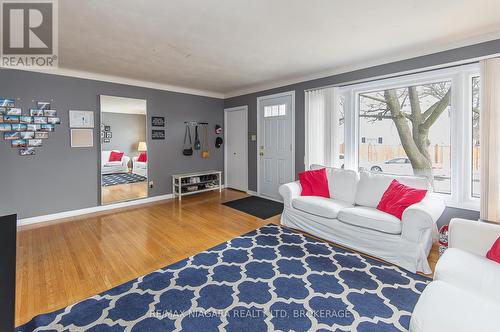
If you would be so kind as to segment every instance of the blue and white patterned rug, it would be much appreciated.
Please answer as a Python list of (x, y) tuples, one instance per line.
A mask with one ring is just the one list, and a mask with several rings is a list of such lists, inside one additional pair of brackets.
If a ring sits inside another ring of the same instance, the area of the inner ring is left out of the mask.
[(133, 173), (115, 173), (113, 174), (103, 174), (102, 177), (102, 185), (105, 186), (111, 186), (121, 184), (133, 183), (142, 182), (146, 181), (146, 177), (141, 176)]
[(275, 225), (268, 225), (196, 255), (63, 309), (36, 317), (15, 331), (197, 331), (265, 331), (269, 330), (296, 331), (318, 330), (355, 331), (404, 331), (408, 329), (410, 316), (420, 294), (430, 280), (426, 278), (378, 261)]

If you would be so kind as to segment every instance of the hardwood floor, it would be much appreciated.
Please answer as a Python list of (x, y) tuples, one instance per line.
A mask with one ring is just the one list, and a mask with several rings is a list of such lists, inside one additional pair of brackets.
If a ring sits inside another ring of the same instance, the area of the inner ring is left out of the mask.
[[(181, 203), (176, 200), (172, 200), (48, 223), (23, 227), (18, 232), (17, 278), (16, 299), (16, 325), (21, 325), (37, 314), (53, 311), (180, 260), (269, 223), (279, 223), (279, 216), (264, 220), (246, 214), (220, 204), (220, 202), (246, 197), (245, 193), (225, 189), (221, 194), (214, 192), (184, 197)], [(438, 256), (435, 247), (429, 259), (433, 268), (433, 255)]]
[(136, 183), (132, 183), (122, 184), (110, 186), (105, 186), (101, 187), (102, 204), (106, 205), (111, 203), (144, 198), (148, 196), (148, 182), (138, 182)]

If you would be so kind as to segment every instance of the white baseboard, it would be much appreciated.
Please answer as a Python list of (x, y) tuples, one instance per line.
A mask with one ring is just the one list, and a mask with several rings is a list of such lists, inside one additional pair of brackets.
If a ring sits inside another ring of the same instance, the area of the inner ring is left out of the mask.
[(173, 194), (167, 194), (165, 195), (155, 196), (137, 200), (117, 203), (113, 204), (93, 207), (76, 210), (68, 211), (52, 214), (28, 218), (23, 219), (19, 219), (17, 225), (22, 226), (34, 224), (66, 218), (83, 215), (126, 207), (144, 204), (173, 198)]
[(247, 189), (247, 194), (254, 196), (259, 196), (257, 192), (256, 191), (248, 190)]

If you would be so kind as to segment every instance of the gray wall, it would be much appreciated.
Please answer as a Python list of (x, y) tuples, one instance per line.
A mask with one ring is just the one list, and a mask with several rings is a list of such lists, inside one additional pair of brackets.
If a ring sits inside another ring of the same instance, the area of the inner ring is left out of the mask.
[[(218, 99), (104, 82), (22, 71), (1, 69), (0, 74), (0, 96), (16, 98), (16, 106), (21, 107), (24, 111), (35, 106), (36, 101), (51, 101), (53, 108), (57, 110), (62, 122), (44, 143), (43, 147), (37, 149), (37, 156), (22, 157), (1, 138), (0, 143), (0, 215), (15, 213), (24, 218), (78, 209), (98, 206), (100, 201), (99, 178), (98, 167), (100, 162), (99, 147), (99, 94), (143, 99), (147, 99), (148, 123), (152, 116), (166, 116), (166, 140), (151, 140), (150, 130), (147, 139), (149, 154), (149, 165), (150, 179), (156, 184), (150, 191), (150, 197), (171, 193), (171, 175), (177, 173), (215, 169), (223, 170), (223, 149), (213, 149), (215, 137), (213, 125), (223, 123), (223, 99)], [(183, 123), (188, 120), (210, 122), (211, 159), (203, 159), (198, 155), (187, 157), (182, 155), (182, 147), (184, 131)], [(93, 148), (71, 148), (68, 115), (69, 109), (94, 111), (96, 127), (94, 133), (95, 140)]]
[(140, 155), (137, 149), (139, 141), (146, 141), (146, 116), (139, 114), (131, 114), (115, 113), (101, 112), (101, 123), (107, 126), (110, 126), (112, 137), (109, 143), (102, 142), (102, 151), (117, 150), (124, 152), (126, 156), (130, 156), (131, 161), (134, 156)]
[[(256, 111), (257, 105), (257, 97), (294, 90), (295, 92), (295, 113), (296, 119), (295, 124), (296, 128), (295, 145), (296, 150), (295, 157), (295, 169), (297, 173), (304, 170), (304, 155), (305, 151), (304, 136), (304, 90), (331, 85), (341, 85), (344, 83), (384, 75), (449, 63), (493, 54), (500, 53), (500, 39), (483, 43), (410, 59), (368, 68), (299, 83), (231, 98), (224, 100), (224, 108), (228, 108), (245, 105), (248, 105), (248, 128), (250, 133), (256, 133), (257, 129)], [(248, 178), (249, 190), (257, 190), (257, 161), (256, 157), (257, 151), (256, 141), (253, 142), (249, 140), (248, 145), (249, 173)]]

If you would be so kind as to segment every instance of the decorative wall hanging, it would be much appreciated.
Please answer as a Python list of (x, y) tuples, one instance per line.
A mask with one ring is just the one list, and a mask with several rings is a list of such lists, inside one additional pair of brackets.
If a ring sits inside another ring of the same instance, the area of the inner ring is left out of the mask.
[(35, 148), (43, 146), (43, 140), (49, 138), (49, 132), (55, 131), (55, 125), (60, 124), (61, 120), (57, 115), (57, 111), (50, 109), (51, 105), (47, 102), (37, 102), (37, 107), (43, 107), (43, 109), (38, 108), (29, 110), (29, 115), (23, 115), (22, 109), (15, 107), (14, 99), (0, 98), (0, 132), (3, 132), (3, 136), (4, 140), (8, 141), (12, 147), (19, 149), (20, 156), (31, 156), (36, 154)]
[(94, 128), (94, 112), (92, 111), (88, 111), (70, 110), (69, 113), (69, 124), (70, 128)]
[(93, 130), (91, 129), (71, 129), (71, 146), (72, 148), (93, 147)]
[(153, 129), (152, 132), (152, 139), (155, 140), (164, 140), (165, 138), (165, 130), (157, 130)]
[(153, 116), (152, 119), (151, 123), (152, 127), (164, 127), (165, 125), (165, 117), (159, 117)]
[(102, 143), (110, 143), (112, 137), (111, 126), (103, 124), (101, 124), (100, 129), (101, 127), (101, 132), (100, 134)]

